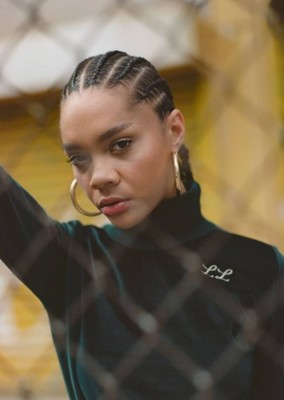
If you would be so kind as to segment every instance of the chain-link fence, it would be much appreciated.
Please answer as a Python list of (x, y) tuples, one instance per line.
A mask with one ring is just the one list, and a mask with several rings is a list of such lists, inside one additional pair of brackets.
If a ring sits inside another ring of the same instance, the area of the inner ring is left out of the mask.
[[(281, 71), (281, 45), (276, 44), (267, 22), (268, 3), (264, 1), (208, 0), (162, 0), (158, 1), (110, 0), (99, 2), (88, 0), (0, 0), (0, 74), (1, 114), (0, 151), (1, 163), (39, 202), (55, 218), (63, 221), (80, 218), (73, 209), (68, 194), (68, 187), (72, 177), (61, 150), (58, 123), (58, 109), (61, 87), (77, 63), (83, 58), (112, 49), (118, 49), (150, 59), (164, 74), (173, 90), (177, 105), (184, 112), (187, 125), (187, 137), (194, 174), (203, 189), (202, 202), (204, 213), (213, 221), (232, 231), (272, 243), (284, 250), (283, 130), (281, 112), (283, 107)], [(120, 386), (136, 371), (153, 349), (172, 364), (195, 387), (196, 393), (191, 399), (214, 399), (210, 389), (213, 381), (221, 381), (228, 371), (234, 371), (245, 351), (259, 340), (258, 316), (251, 311), (237, 306), (227, 294), (208, 290), (205, 295), (218, 305), (221, 314), (238, 325), (239, 351), (228, 345), (211, 366), (205, 369), (184, 353), (179, 344), (170, 342), (161, 332), (183, 306), (198, 299), (202, 281), (197, 271), (200, 261), (186, 248), (180, 248), (178, 254), (167, 252), (184, 268), (185, 274), (165, 296), (156, 300), (156, 308), (150, 311), (136, 302), (134, 293), (127, 298), (123, 312), (127, 318), (140, 328), (139, 337), (117, 364), (112, 373), (93, 359), (86, 357), (89, 372), (105, 387), (106, 399), (120, 392)], [(0, 398), (44, 399), (67, 398), (49, 331), (46, 314), (38, 300), (3, 266), (0, 277)], [(203, 265), (202, 275), (216, 276), (213, 270)], [(272, 25), (279, 9), (275, 1)], [(277, 21), (277, 33), (282, 26), (280, 17)], [(218, 271), (225, 282), (227, 277), (224, 271)], [(95, 222), (100, 225), (106, 221), (99, 217)], [(86, 302), (90, 293), (87, 287), (85, 297)], [(173, 238), (162, 237), (165, 243)], [(217, 400), (225, 398), (219, 392)], [(86, 257), (80, 253), (73, 257)]]

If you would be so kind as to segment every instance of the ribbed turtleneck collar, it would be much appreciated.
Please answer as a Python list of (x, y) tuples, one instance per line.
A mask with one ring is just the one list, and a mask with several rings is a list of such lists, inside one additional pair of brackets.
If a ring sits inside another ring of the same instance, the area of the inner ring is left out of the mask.
[(203, 218), (200, 207), (200, 199), (201, 191), (198, 183), (194, 182), (189, 190), (180, 196), (170, 199), (163, 200), (149, 216), (145, 220), (134, 227), (129, 229), (120, 229), (112, 225), (105, 226), (105, 229), (110, 238), (128, 247), (144, 250), (149, 250), (168, 249), (205, 235), (216, 229), (215, 225)]

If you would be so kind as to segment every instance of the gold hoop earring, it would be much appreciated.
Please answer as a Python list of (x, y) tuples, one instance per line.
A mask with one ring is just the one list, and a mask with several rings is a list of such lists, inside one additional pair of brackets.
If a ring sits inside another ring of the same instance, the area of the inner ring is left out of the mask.
[(70, 194), (72, 202), (76, 210), (80, 213), (86, 216), (97, 216), (101, 214), (101, 211), (97, 212), (89, 212), (84, 210), (78, 203), (76, 199), (76, 189), (78, 184), (76, 179), (74, 179), (71, 184), (70, 187)]
[(176, 188), (178, 195), (185, 192), (184, 186), (181, 179), (180, 168), (178, 158), (179, 156), (177, 152), (173, 152), (173, 161), (175, 177)]

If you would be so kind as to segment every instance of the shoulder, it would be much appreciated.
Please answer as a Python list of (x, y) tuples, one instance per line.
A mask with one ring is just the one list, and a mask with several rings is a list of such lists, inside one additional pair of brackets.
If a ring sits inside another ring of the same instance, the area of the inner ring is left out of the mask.
[(274, 262), (276, 263), (283, 262), (283, 257), (279, 251), (272, 245), (256, 239), (244, 236), (226, 231), (216, 226), (216, 229), (202, 240), (202, 247), (206, 253), (209, 253), (210, 255), (219, 254), (225, 257), (231, 258), (233, 260), (239, 260), (246, 263), (252, 261), (261, 265), (262, 265), (268, 262)]
[(68, 220), (70, 221), (62, 222), (58, 222), (58, 224), (61, 228), (64, 231), (70, 235), (68, 236), (76, 237), (76, 239), (83, 238), (87, 240), (90, 238), (94, 238), (104, 236), (106, 235), (106, 230), (104, 226), (100, 227), (93, 224), (85, 224), (83, 223), (79, 220)]
[(273, 246), (259, 240), (228, 232), (221, 229), (217, 229), (204, 240), (201, 247), (206, 267), (216, 265), (221, 271), (228, 270), (232, 271), (229, 286), (233, 289), (254, 290), (262, 292), (270, 289), (280, 278), (283, 274), (284, 268), (284, 256)]
[(61, 232), (62, 231), (69, 236), (70, 240), (76, 242), (76, 247), (81, 246), (84, 248), (86, 247), (90, 248), (97, 249), (101, 247), (105, 248), (111, 245), (111, 241), (107, 233), (108, 226), (98, 226), (91, 224), (84, 224), (80, 221), (76, 220), (71, 221), (59, 223)]
[(208, 244), (211, 249), (215, 248), (216, 251), (222, 252), (223, 255), (232, 257), (237, 260), (237, 259), (248, 262), (251, 261), (257, 262), (262, 265), (268, 262), (283, 263), (283, 256), (275, 246), (259, 240), (226, 231), (217, 227), (218, 228), (207, 237)]

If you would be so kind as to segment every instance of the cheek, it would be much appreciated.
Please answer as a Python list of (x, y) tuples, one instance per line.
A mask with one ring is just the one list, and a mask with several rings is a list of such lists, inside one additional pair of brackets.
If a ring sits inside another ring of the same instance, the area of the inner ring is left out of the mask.
[(171, 162), (171, 152), (161, 146), (160, 147), (154, 146), (151, 150), (147, 149), (145, 152), (140, 154), (139, 159), (134, 160), (131, 166), (128, 171), (125, 171), (128, 175), (132, 182), (136, 182), (137, 186), (141, 186), (141, 190), (143, 185), (150, 186), (153, 181), (155, 185), (159, 183), (164, 180), (163, 177), (166, 179), (168, 178), (168, 173)]
[(74, 177), (77, 181), (79, 187), (88, 195), (88, 194), (90, 191), (89, 179), (88, 174), (81, 174), (76, 168), (72, 167)]
[(152, 147), (145, 152), (145, 156), (143, 161), (141, 162), (143, 163), (145, 168), (150, 172), (148, 173), (154, 174), (159, 171), (165, 171), (165, 170), (169, 164), (169, 162), (171, 158), (171, 150), (163, 143), (157, 142), (159, 143), (154, 143)]

